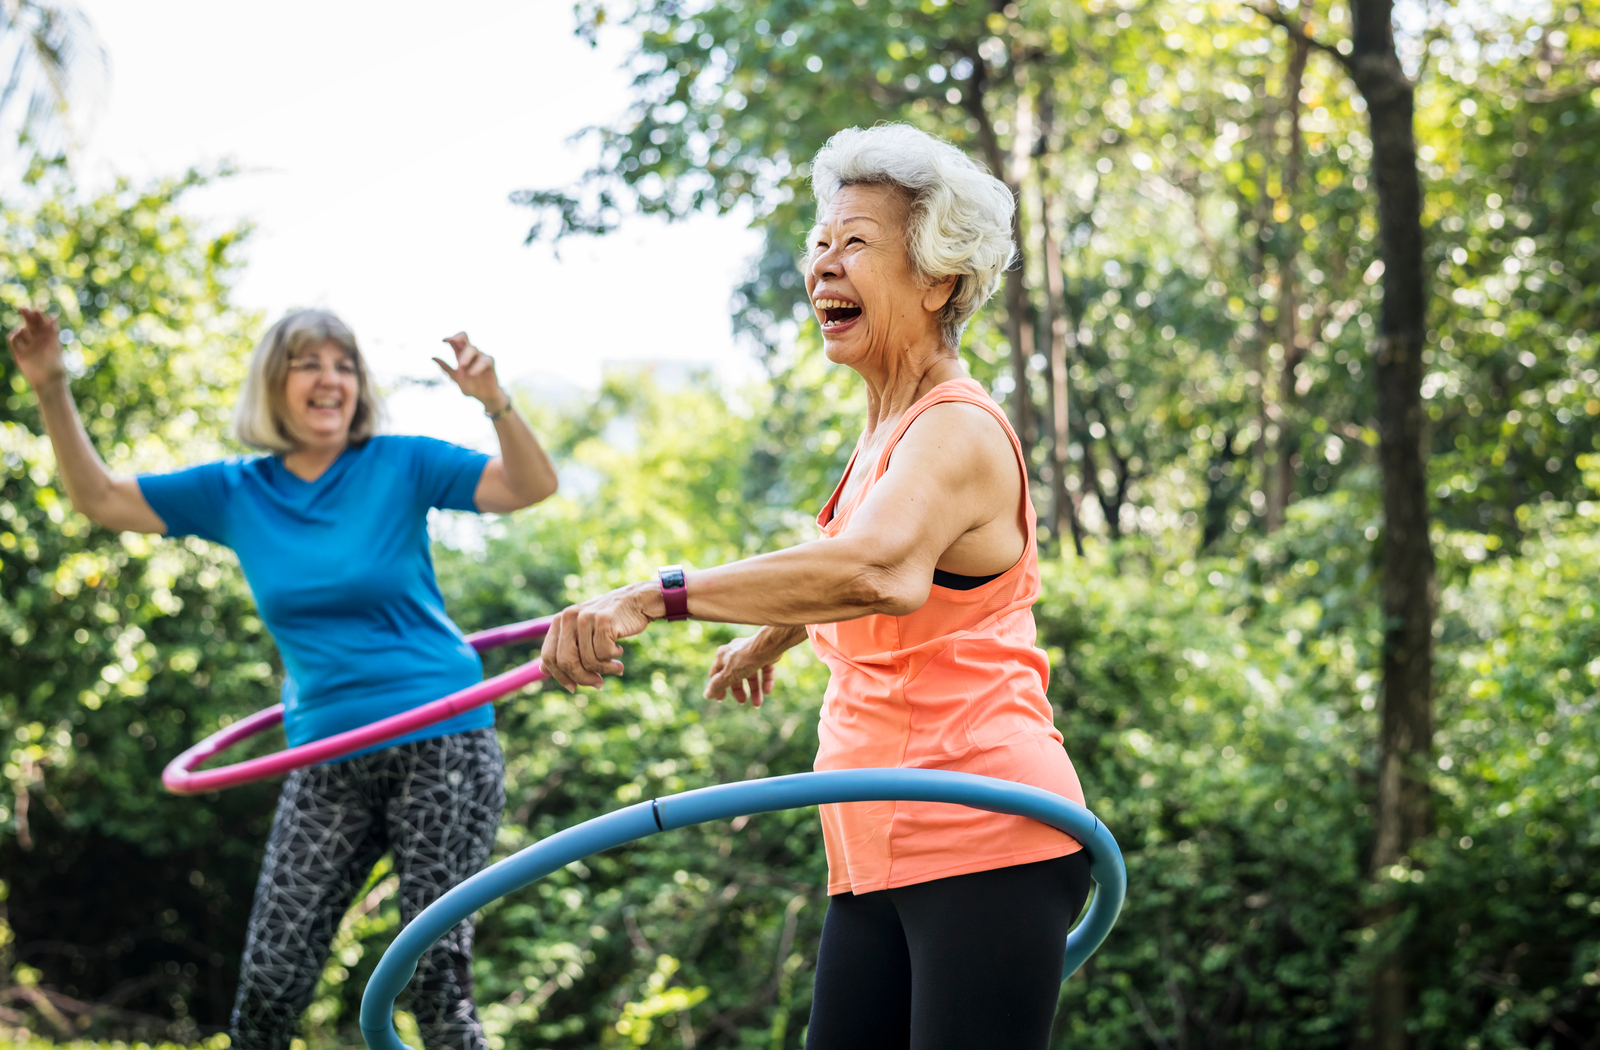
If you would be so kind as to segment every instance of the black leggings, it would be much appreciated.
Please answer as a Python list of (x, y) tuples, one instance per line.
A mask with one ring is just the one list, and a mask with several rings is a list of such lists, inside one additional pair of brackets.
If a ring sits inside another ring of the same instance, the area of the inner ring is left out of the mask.
[[(504, 804), (504, 762), (492, 727), (384, 748), (343, 762), (298, 770), (288, 777), (279, 800), (249, 922), (231, 1033), (233, 1050), (286, 1050), (298, 1032), (300, 1017), (312, 998), (340, 920), (382, 853), (392, 851), (402, 921), (407, 924), (427, 905), (478, 870), (488, 858)], [(410, 985), (410, 1005), (428, 1050), (486, 1050), (486, 1041), (471, 1001), (471, 918), (455, 927), (423, 954)]]
[(884, 891), (830, 896), (816, 968), (815, 992), (806, 1044), (808, 1050), (1045, 1050), (1059, 994), (1066, 936), (1086, 900), (1091, 881), (1087, 853), (1081, 850), (1066, 857), (952, 877)]

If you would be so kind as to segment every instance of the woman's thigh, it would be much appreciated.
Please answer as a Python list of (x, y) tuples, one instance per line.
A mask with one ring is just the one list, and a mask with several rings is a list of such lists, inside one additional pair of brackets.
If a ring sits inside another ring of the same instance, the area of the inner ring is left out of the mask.
[(861, 895), (845, 894), (830, 897), (817, 958), (813, 999), (806, 1042), (807, 1050), (905, 1050), (909, 1045), (912, 987), (912, 967), (905, 933), (898, 914), (886, 891)]
[(1045, 1050), (1059, 994), (1066, 937), (1087, 896), (1090, 883), (1087, 854), (1081, 851), (1066, 857), (947, 878), (888, 891), (904, 929), (913, 974), (909, 1047), (913, 1050), (970, 1050), (977, 1047), (1005, 1047), (1009, 1050)]
[(1063, 858), (965, 875), (864, 895), (844, 894), (830, 898), (816, 969), (816, 989), (807, 1041), (807, 1050), (971, 1050), (996, 1046), (1014, 1050), (1044, 1050), (1059, 993), (1066, 936), (1085, 901), (1090, 883), (1087, 855), (1081, 851)]
[(285, 783), (272, 825), (248, 925), (235, 1013), (237, 1047), (285, 1046), (316, 986), (338, 921), (384, 847), (380, 821), (345, 768), (324, 766), (294, 772)]
[(400, 903), (403, 921), (408, 922), (433, 900), (480, 869), (488, 858), (505, 802), (504, 761), (492, 727), (402, 745), (387, 756), (383, 772), (384, 818), (388, 842), (400, 880)]
[[(402, 745), (386, 755), (384, 771), (385, 821), (398, 877), (401, 915), (407, 923), (442, 894), (479, 870), (488, 858), (504, 804), (504, 762), (492, 727)], [(457, 924), (423, 953), (409, 988), (408, 1001), (429, 1050), (484, 1050), (486, 1042), (472, 1003), (471, 967), (473, 924), (470, 918)]]

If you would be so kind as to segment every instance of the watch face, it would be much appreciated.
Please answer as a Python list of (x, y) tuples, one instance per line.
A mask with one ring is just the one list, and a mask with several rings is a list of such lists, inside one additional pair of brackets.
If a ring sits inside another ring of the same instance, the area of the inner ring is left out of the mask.
[(686, 581), (684, 572), (680, 567), (672, 566), (661, 570), (660, 578), (664, 588), (668, 590), (684, 589)]

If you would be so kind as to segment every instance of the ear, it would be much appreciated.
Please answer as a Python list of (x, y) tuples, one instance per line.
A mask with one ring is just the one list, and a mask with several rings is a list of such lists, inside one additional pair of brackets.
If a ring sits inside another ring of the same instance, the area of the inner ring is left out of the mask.
[(953, 295), (960, 277), (952, 275), (931, 284), (925, 289), (922, 301), (922, 306), (925, 311), (936, 314), (945, 307)]

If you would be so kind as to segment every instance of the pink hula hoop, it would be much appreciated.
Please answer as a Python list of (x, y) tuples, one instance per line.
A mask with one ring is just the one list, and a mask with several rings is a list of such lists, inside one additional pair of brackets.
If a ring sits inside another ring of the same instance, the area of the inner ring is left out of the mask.
[[(535, 660), (450, 695), (362, 727), (273, 754), (209, 770), (197, 771), (199, 765), (241, 742), (283, 722), (282, 704), (265, 709), (222, 729), (180, 754), (163, 770), (162, 783), (169, 792), (180, 795), (193, 795), (235, 786), (340, 758), (352, 753), (436, 723), (498, 699), (544, 677), (541, 661)], [(542, 639), (549, 629), (551, 618), (547, 617), (489, 629), (467, 636), (466, 640), (479, 653), (518, 642)]]

